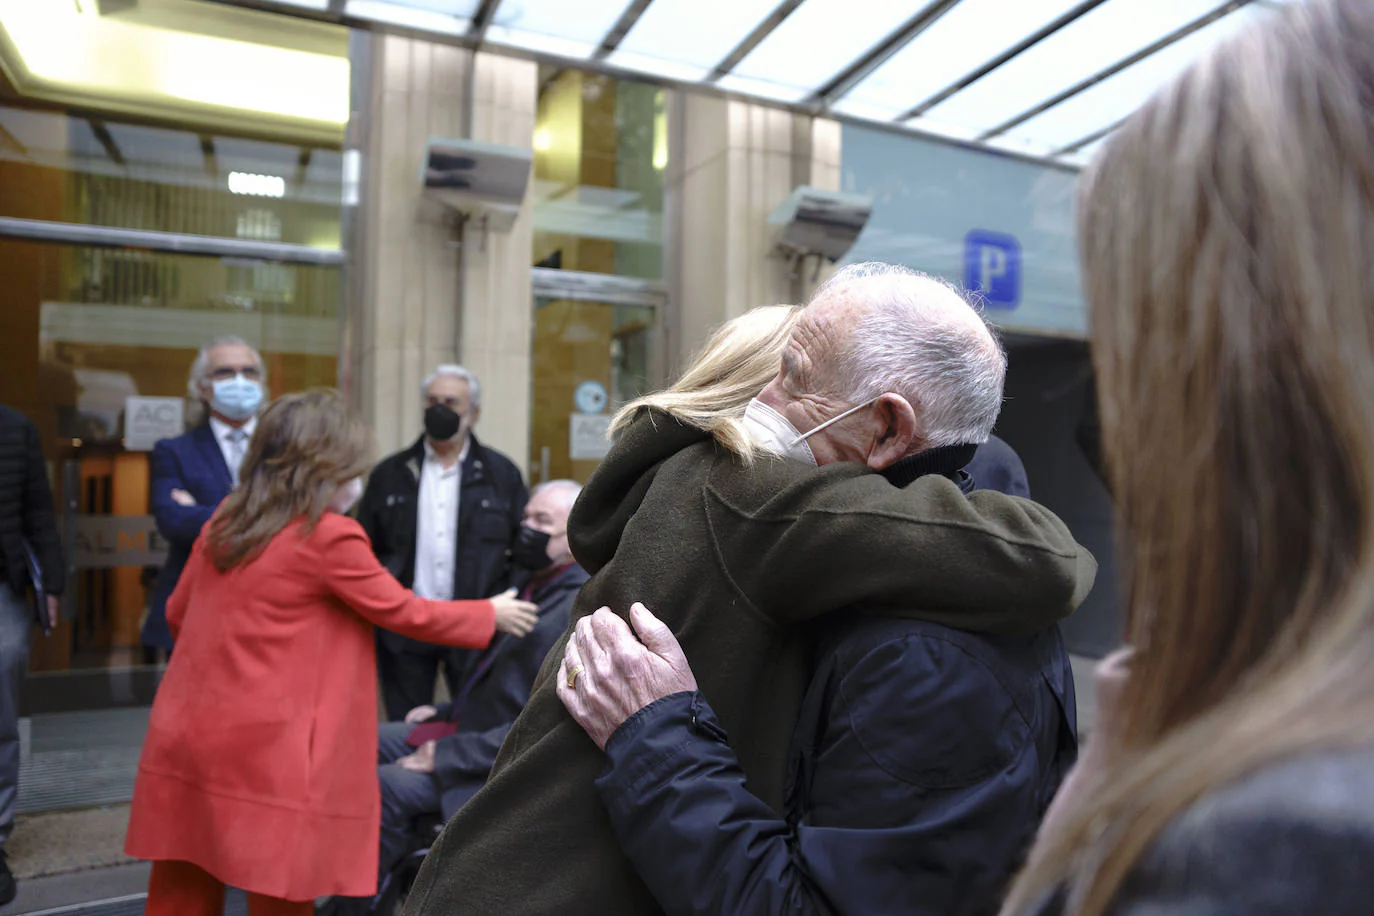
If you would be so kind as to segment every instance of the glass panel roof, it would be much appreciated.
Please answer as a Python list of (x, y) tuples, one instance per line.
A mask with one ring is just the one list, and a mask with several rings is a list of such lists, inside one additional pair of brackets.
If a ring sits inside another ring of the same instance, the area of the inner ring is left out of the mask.
[(1030, 109), (1216, 8), (1216, 0), (1110, 0), (929, 111), (929, 116), (941, 122), (991, 128)]
[(778, 26), (728, 75), (719, 81), (720, 87), (748, 92), (743, 86), (766, 84), (776, 87), (769, 97), (787, 101), (800, 101), (813, 93), (907, 20), (920, 8), (909, 0), (806, 0)]
[[(726, 92), (850, 118), (899, 125), (916, 131), (1071, 165), (1081, 164), (1100, 144), (1098, 137), (1128, 115), (1164, 83), (1217, 42), (1262, 15), (1299, 0), (1079, 0), (451, 0), (348, 0), (344, 10), (350, 16), (448, 35), (451, 40), (517, 48), (559, 64), (603, 68), (687, 86), (703, 83)], [(331, 17), (337, 7), (322, 0), (268, 0), (285, 12), (311, 10), (309, 15)], [(479, 13), (490, 21), (484, 32), (472, 25)], [(821, 97), (843, 75), (838, 96)], [(1001, 57), (1024, 44), (1029, 46), (994, 67)]]
[(614, 25), (628, 5), (627, 0), (505, 0), (497, 8), (494, 20), (486, 35), (488, 41), (560, 56), (578, 58), (589, 57)]
[(963, 0), (919, 35), (836, 104), (836, 111), (867, 117), (894, 118), (1000, 54), (1077, 5), (1080, 0), (1025, 0), (1011, 5), (1003, 0)]
[(346, 15), (422, 30), (455, 35), (467, 32), (470, 22), (469, 18), (477, 4), (476, 0), (398, 0), (348, 0), (344, 10)]
[(777, 0), (657, 0), (651, 4), (607, 61), (614, 66), (691, 81), (702, 80), (730, 54), (777, 5)]

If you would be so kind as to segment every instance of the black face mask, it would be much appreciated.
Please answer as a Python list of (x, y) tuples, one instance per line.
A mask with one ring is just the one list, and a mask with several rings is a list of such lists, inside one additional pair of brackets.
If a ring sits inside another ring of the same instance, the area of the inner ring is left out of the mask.
[(439, 442), (448, 441), (458, 434), (461, 427), (462, 419), (460, 415), (445, 405), (435, 404), (427, 408), (424, 415), (424, 427), (427, 434), (431, 439)]
[(519, 566), (530, 571), (539, 572), (549, 567), (552, 563), (547, 551), (552, 536), (548, 533), (536, 530), (528, 526), (522, 526), (518, 537), (511, 549), (511, 559)]

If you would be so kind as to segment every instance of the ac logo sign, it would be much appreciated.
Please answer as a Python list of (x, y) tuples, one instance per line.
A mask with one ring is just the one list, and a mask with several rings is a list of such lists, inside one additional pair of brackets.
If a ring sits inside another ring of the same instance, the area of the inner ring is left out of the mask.
[(150, 450), (158, 440), (179, 436), (183, 431), (184, 403), (181, 398), (151, 397), (134, 396), (126, 398), (125, 413), (125, 447), (130, 450)]
[(1006, 234), (977, 229), (969, 232), (965, 237), (964, 266), (964, 288), (978, 292), (988, 307), (1014, 309), (1019, 304), (1021, 295), (1021, 247), (1016, 238)]

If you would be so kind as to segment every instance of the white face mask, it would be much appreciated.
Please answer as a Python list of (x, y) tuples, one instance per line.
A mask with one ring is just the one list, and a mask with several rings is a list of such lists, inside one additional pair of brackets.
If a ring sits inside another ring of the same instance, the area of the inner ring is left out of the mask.
[(355, 478), (340, 486), (329, 506), (330, 510), (340, 514), (347, 514), (361, 497), (363, 490), (362, 477)]
[(787, 418), (771, 407), (755, 398), (747, 405), (744, 417), (745, 427), (752, 443), (758, 447), (781, 457), (817, 466), (818, 462), (808, 444), (805, 440), (877, 401), (880, 395), (853, 407), (822, 423), (804, 434), (799, 432)]

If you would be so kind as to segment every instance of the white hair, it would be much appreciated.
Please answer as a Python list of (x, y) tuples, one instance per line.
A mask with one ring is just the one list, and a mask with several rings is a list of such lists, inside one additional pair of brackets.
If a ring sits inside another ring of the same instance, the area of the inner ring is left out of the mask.
[(555, 491), (562, 496), (569, 511), (582, 491), (582, 485), (573, 480), (565, 479), (557, 479), (538, 484), (531, 490), (531, 497), (536, 496), (546, 491)]
[(860, 283), (866, 314), (856, 323), (837, 367), (846, 398), (857, 404), (890, 391), (903, 396), (916, 408), (922, 423), (922, 437), (929, 447), (985, 443), (995, 425), (1002, 406), (1007, 357), (993, 329), (957, 286), (908, 268), (881, 262), (867, 262), (846, 266), (818, 289), (810, 301)]
[(469, 389), (469, 400), (472, 407), (481, 407), (481, 384), (476, 375), (461, 365), (455, 364), (441, 364), (436, 367), (435, 371), (425, 378), (421, 387), (422, 398), (427, 397), (430, 385), (440, 377), (453, 377), (465, 382)]
[(187, 389), (187, 420), (192, 426), (204, 417), (204, 400), (201, 390), (202, 384), (209, 380), (209, 354), (212, 349), (222, 346), (242, 346), (248, 348), (251, 352), (264, 384), (267, 378), (266, 364), (258, 350), (241, 337), (230, 335), (216, 337), (201, 348), (192, 363), (188, 374)]

